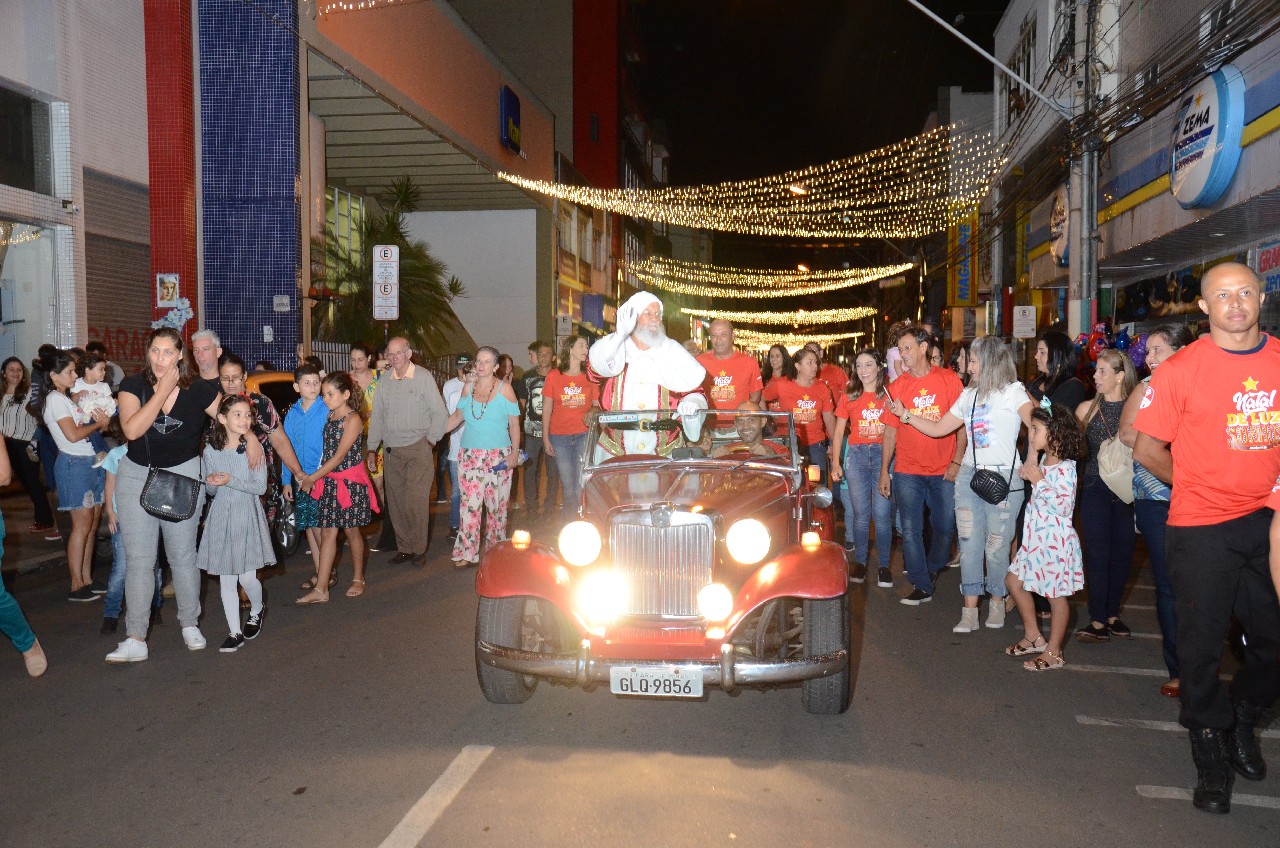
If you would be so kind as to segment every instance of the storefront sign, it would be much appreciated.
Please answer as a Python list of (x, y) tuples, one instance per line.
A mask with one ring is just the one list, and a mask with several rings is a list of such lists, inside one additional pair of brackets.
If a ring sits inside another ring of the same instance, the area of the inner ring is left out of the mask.
[(1037, 335), (1036, 328), (1036, 317), (1037, 309), (1033, 306), (1014, 306), (1013, 313), (1012, 334), (1014, 338), (1024, 339), (1033, 338)]
[(1256, 272), (1264, 279), (1264, 292), (1268, 293), (1280, 291), (1280, 241), (1273, 241), (1260, 244), (1257, 250)]
[(1069, 201), (1068, 186), (1064, 183), (1055, 193), (1049, 221), (1049, 250), (1058, 267), (1069, 267), (1069, 239), (1070, 235), (1069, 218)]
[(948, 229), (948, 306), (977, 306), (978, 259), (973, 247), (973, 242), (976, 237), (978, 219), (976, 211), (973, 215), (954, 224)]
[(399, 319), (399, 250), (397, 245), (375, 245), (373, 249), (373, 320), (384, 321), (394, 321)]
[(1172, 141), (1170, 171), (1171, 191), (1183, 208), (1197, 208), (1212, 205), (1225, 193), (1237, 169), (1241, 154), (1240, 142), (1243, 128), (1245, 83), (1239, 70), (1232, 65), (1225, 65), (1192, 88), (1182, 99)]
[(516, 153), (521, 152), (521, 136), (520, 103), (518, 95), (509, 87), (503, 86), (500, 92), (500, 142), (507, 148)]

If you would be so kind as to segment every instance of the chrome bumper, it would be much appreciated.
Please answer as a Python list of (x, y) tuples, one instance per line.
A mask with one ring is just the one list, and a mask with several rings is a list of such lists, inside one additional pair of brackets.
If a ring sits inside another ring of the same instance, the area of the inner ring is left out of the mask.
[(609, 681), (611, 668), (676, 668), (691, 672), (700, 670), (704, 685), (716, 686), (730, 692), (737, 686), (780, 684), (828, 676), (844, 670), (849, 662), (847, 649), (811, 657), (771, 661), (737, 656), (729, 644), (722, 644), (719, 661), (693, 661), (633, 660), (592, 657), (590, 640), (583, 638), (577, 655), (536, 653), (497, 645), (483, 641), (477, 643), (476, 653), (479, 660), (489, 666), (531, 676), (574, 681), (581, 685)]

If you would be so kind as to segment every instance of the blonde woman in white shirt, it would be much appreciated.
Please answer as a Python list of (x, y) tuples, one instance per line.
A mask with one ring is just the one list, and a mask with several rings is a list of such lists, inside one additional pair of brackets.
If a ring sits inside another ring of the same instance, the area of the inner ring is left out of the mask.
[[(1022, 383), (1018, 382), (1012, 356), (1007, 345), (997, 336), (975, 338), (969, 349), (969, 385), (948, 412), (937, 422), (911, 415), (904, 422), (930, 437), (942, 437), (964, 426), (968, 444), (955, 483), (955, 510), (960, 552), (961, 590), (964, 600), (962, 617), (952, 632), (964, 633), (978, 630), (978, 605), (985, 590), (991, 597), (986, 627), (1003, 628), (1005, 615), (1005, 576), (1009, 569), (1011, 544), (1017, 531), (1017, 519), (1026, 494), (1023, 482), (1016, 471), (1020, 461), (1016, 448), (1021, 426), (1029, 424), (1034, 403)], [(979, 468), (992, 471), (1010, 484), (1008, 495), (998, 504), (989, 503), (971, 489), (971, 482)], [(889, 411), (901, 418), (905, 410), (895, 398)]]

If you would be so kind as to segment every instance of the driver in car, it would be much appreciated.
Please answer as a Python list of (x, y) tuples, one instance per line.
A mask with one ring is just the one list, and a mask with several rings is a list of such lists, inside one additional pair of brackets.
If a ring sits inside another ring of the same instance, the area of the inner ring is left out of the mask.
[[(702, 428), (702, 411), (708, 407), (702, 387), (706, 374), (704, 367), (678, 342), (666, 336), (660, 300), (650, 292), (638, 292), (619, 308), (615, 332), (598, 340), (591, 346), (588, 356), (588, 374), (594, 381), (603, 383), (600, 395), (601, 405), (605, 411), (632, 410), (676, 410), (690, 443), (698, 443)], [(668, 429), (651, 428), (625, 429), (619, 427), (602, 429), (598, 446), (608, 454), (655, 454), (666, 457), (683, 442), (679, 427)]]
[[(772, 458), (779, 457), (786, 458), (789, 452), (780, 445), (766, 439), (771, 422), (766, 415), (739, 415), (735, 417), (734, 426), (740, 440), (716, 447), (712, 454), (712, 458), (721, 458), (737, 453), (748, 453), (752, 455)], [(745, 401), (737, 406), (738, 411), (757, 412), (762, 411), (759, 404), (749, 401)]]

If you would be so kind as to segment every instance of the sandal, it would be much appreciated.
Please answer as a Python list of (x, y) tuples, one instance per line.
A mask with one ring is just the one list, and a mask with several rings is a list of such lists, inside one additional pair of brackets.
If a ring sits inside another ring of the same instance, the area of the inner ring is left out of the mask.
[(1036, 654), (1040, 654), (1046, 652), (1047, 644), (1042, 634), (1037, 639), (1029, 643), (1025, 638), (1021, 639), (1016, 643), (1009, 646), (1004, 649), (1004, 653), (1008, 656), (1013, 657), (1021, 657)]
[(1004, 609), (1006, 614), (1012, 613), (1016, 607), (1016, 603), (1012, 595), (1007, 595), (1004, 599)]
[(329, 593), (320, 591), (313, 589), (310, 593), (294, 600), (296, 605), (309, 605), (314, 604), (327, 603), (329, 599)]
[[(301, 584), (299, 588), (303, 590), (315, 590), (317, 585), (318, 575), (312, 575), (308, 580)], [(337, 583), (336, 572), (328, 580), (328, 588), (331, 588)]]
[(1024, 670), (1037, 672), (1061, 669), (1065, 667), (1066, 663), (1061, 653), (1056, 654), (1046, 650), (1042, 656), (1030, 661), (1024, 663)]
[(345, 593), (346, 597), (351, 598), (359, 597), (363, 594), (365, 587), (365, 581), (360, 579), (353, 579), (352, 584)]

